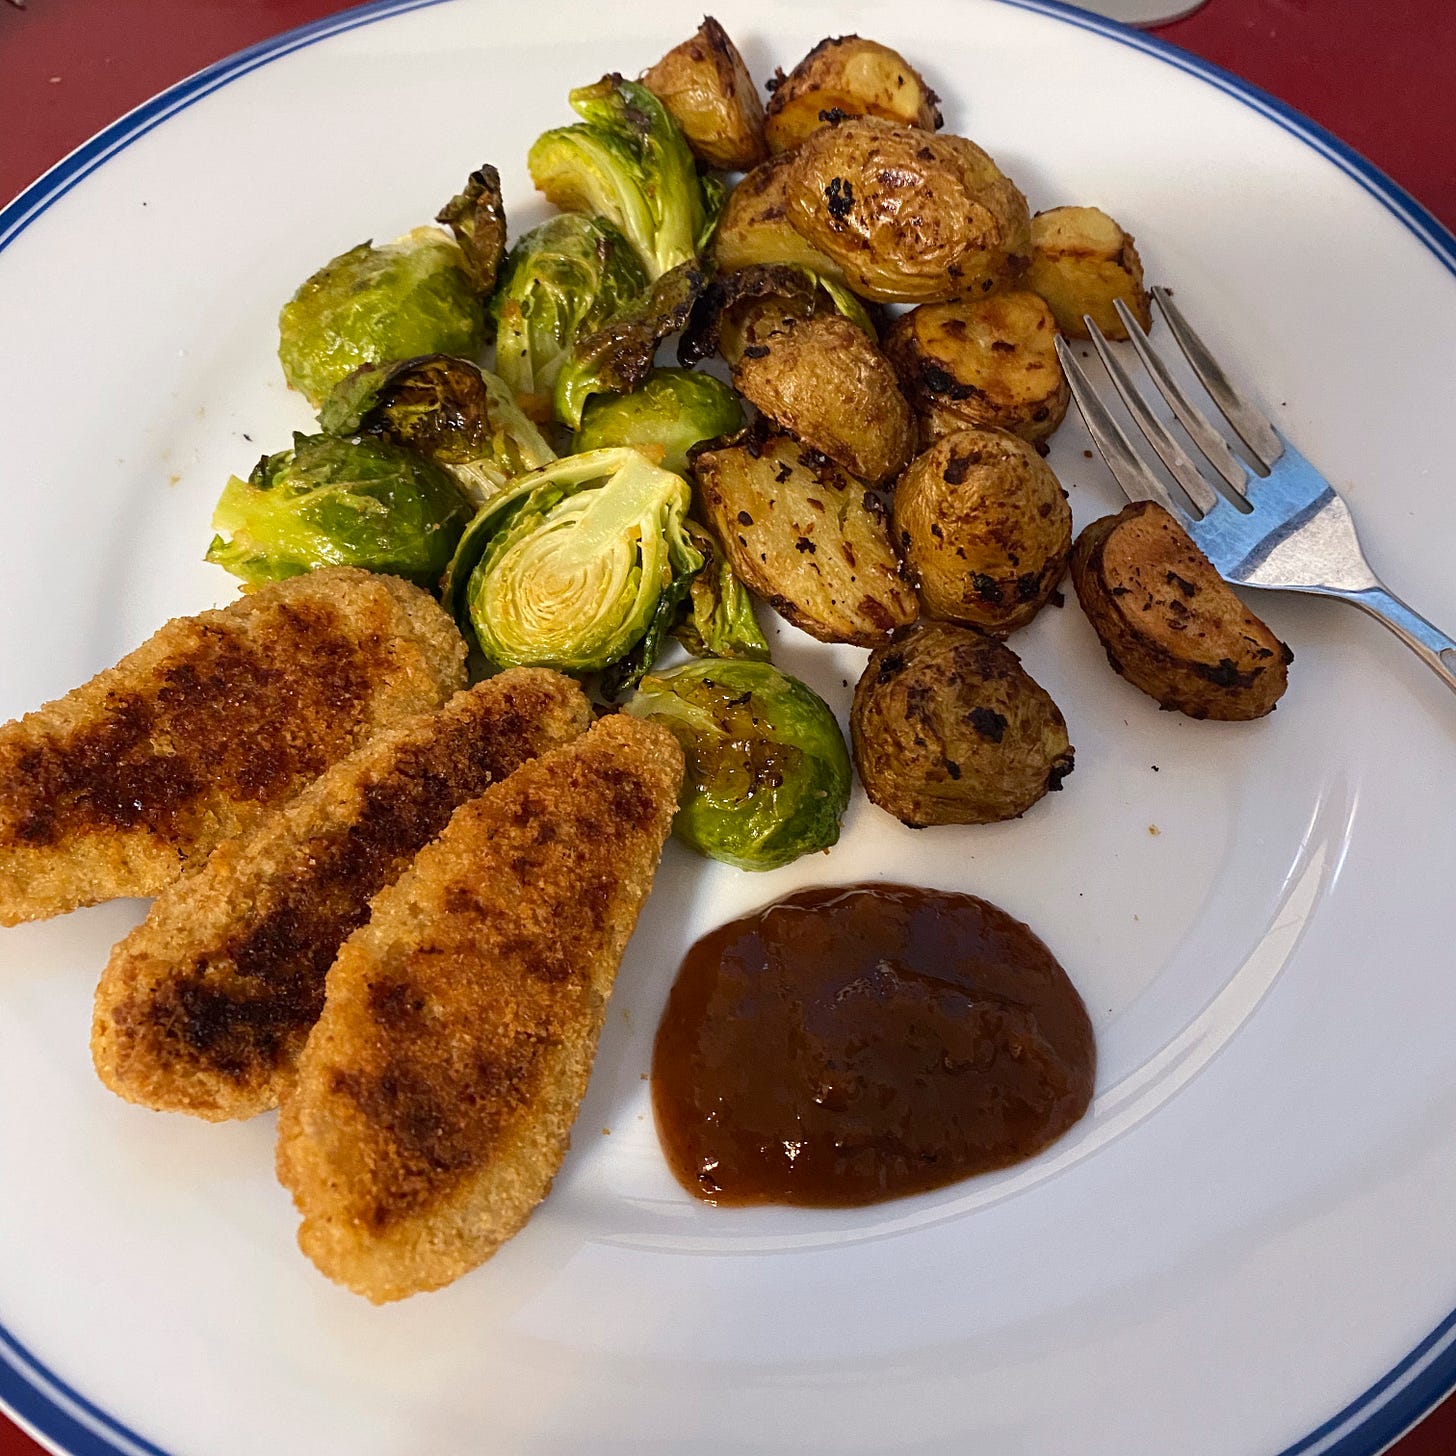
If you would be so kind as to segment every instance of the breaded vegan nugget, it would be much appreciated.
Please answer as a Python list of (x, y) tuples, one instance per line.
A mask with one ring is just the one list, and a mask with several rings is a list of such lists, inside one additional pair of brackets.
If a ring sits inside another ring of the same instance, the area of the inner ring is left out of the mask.
[(435, 708), (465, 684), (465, 645), (448, 617), (426, 593), (400, 580), (351, 568), (331, 568), (264, 586), (225, 608), (171, 621), (122, 661), (64, 697), (0, 728), (0, 925), (44, 918), (112, 898), (155, 894), (376, 732), (405, 716)]
[(676, 808), (683, 770), (682, 752), (669, 731), (651, 723), (618, 714), (598, 722), (586, 736), (527, 765), (461, 809), (404, 876), (374, 899), (370, 921), (346, 942), (328, 975), (325, 1007), (300, 1060), (297, 1082), (279, 1117), (278, 1172), (303, 1216), (298, 1242), (323, 1273), (378, 1304), (442, 1286), (481, 1263), (521, 1227), (548, 1190), (569, 1143), (570, 1128), (585, 1090), (616, 969), (649, 887)]
[(246, 833), (222, 845), (199, 871), (164, 889), (144, 922), (115, 947), (97, 990), (91, 1047), (101, 1081), (127, 1100), (215, 1120), (249, 1117), (276, 1106), (323, 1003), (325, 976), (345, 938), (367, 919), (369, 900), (408, 868), (418, 851), (445, 828), (452, 811), (525, 763), (587, 731), (591, 708), (575, 681), (544, 669), (514, 669), (461, 693), (436, 713), (418, 715), (380, 733)]

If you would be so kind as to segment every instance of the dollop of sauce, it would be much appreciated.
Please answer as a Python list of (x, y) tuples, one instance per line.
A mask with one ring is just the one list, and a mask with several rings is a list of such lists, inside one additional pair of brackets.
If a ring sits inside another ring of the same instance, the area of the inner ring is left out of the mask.
[(688, 951), (658, 1028), (651, 1075), (661, 1145), (676, 1176), (692, 1192), (711, 1203), (851, 1206), (920, 1192), (1025, 1159), (1049, 1145), (1082, 1116), (1091, 1100), (1096, 1050), (1086, 1009), (1062, 967), (1028, 926), (974, 896), (895, 885), (859, 885), (801, 891), (711, 932)]

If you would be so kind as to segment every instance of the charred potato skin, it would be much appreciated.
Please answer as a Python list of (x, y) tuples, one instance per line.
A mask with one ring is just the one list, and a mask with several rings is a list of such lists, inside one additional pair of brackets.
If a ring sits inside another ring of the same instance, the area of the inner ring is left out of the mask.
[(716, 20), (709, 15), (691, 38), (668, 52), (642, 76), (642, 83), (661, 100), (682, 130), (695, 156), (706, 165), (728, 171), (748, 171), (768, 157), (764, 133), (764, 109), (753, 81), (734, 43)]
[(983, 150), (965, 138), (900, 126), (871, 117), (857, 117), (820, 128), (793, 153), (786, 172), (787, 220), (803, 238), (834, 261), (855, 293), (878, 302), (934, 303), (1011, 285), (1026, 268), (1030, 255), (1030, 218), (1025, 198)]
[(976, 428), (947, 435), (911, 463), (896, 484), (893, 501), (893, 533), (928, 615), (1003, 635), (1028, 623), (1052, 595), (1064, 575), (1072, 543), (1072, 519), (1066, 496), (1053, 472), (1032, 446), (1006, 431)]
[(1137, 502), (1084, 528), (1070, 558), (1076, 594), (1115, 671), (1165, 707), (1198, 719), (1251, 720), (1270, 713), (1285, 690), (1292, 652), (1242, 603), (1168, 512), (1153, 502)]
[(836, 314), (818, 314), (803, 318), (778, 317), (778, 326), (768, 331), (753, 326), (732, 372), (734, 387), (780, 428), (826, 456), (860, 479), (878, 485), (892, 479), (908, 463), (914, 447), (914, 422), (891, 363), (854, 323)]
[(839, 283), (845, 281), (842, 271), (827, 254), (812, 245), (791, 226), (788, 217), (788, 182), (793, 163), (792, 156), (772, 157), (749, 172), (728, 195), (714, 232), (710, 252), (719, 271), (729, 273), (763, 264), (781, 264), (801, 267)]
[(825, 458), (788, 436), (749, 433), (737, 441), (700, 450), (692, 457), (698, 500), (707, 524), (715, 531), (737, 576), (786, 620), (821, 641), (874, 647), (917, 616), (918, 604), (892, 548), (883, 509), (876, 496)]
[(869, 116), (932, 132), (943, 124), (936, 95), (898, 52), (854, 34), (822, 40), (787, 76), (779, 76), (771, 85), (773, 93), (766, 112), (765, 135), (770, 151), (779, 153), (791, 150), (826, 123), (825, 116)]
[(1024, 671), (1014, 651), (972, 628), (924, 620), (873, 653), (856, 688), (850, 719), (853, 760), (870, 800), (909, 826), (988, 823), (1019, 817), (1071, 772), (1075, 759), (1062, 714), (1048, 694)]
[(950, 432), (968, 427), (990, 426), (1005, 429), (1034, 444), (1049, 437), (1063, 421), (1070, 399), (1069, 387), (1054, 345), (1058, 325), (1048, 305), (1035, 293), (1019, 290), (977, 298), (920, 306), (899, 317), (886, 336), (885, 347), (918, 420), (921, 445), (928, 446)]
[(1090, 315), (1102, 331), (1110, 339), (1127, 340), (1128, 334), (1112, 303), (1120, 297), (1145, 330), (1151, 326), (1150, 300), (1143, 284), (1143, 267), (1133, 238), (1111, 217), (1094, 207), (1062, 207), (1038, 213), (1031, 223), (1032, 260), (1024, 281), (1026, 287), (1043, 296), (1064, 335), (1085, 339), (1090, 337), (1083, 315)]

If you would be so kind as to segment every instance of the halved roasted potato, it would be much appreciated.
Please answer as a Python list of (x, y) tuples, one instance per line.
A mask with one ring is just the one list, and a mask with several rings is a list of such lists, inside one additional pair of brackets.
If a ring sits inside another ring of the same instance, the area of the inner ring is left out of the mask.
[(824, 457), (789, 436), (750, 436), (740, 443), (698, 452), (693, 461), (701, 511), (721, 540), (735, 573), (788, 621), (820, 640), (874, 646), (914, 619), (919, 608), (892, 547), (882, 507), (871, 492)]
[(776, 310), (770, 314), (771, 329), (756, 327), (732, 370), (734, 386), (777, 426), (820, 452), (861, 480), (878, 485), (894, 477), (910, 459), (914, 446), (913, 419), (891, 364), (861, 329), (840, 315), (824, 313), (791, 319)]
[(1143, 286), (1143, 269), (1134, 241), (1114, 219), (1095, 207), (1066, 206), (1039, 213), (1031, 221), (1032, 260), (1023, 284), (1047, 301), (1063, 334), (1080, 338), (1090, 338), (1083, 315), (1090, 315), (1108, 339), (1125, 340), (1128, 334), (1113, 306), (1114, 298), (1121, 298), (1145, 330), (1151, 323), (1149, 298)]
[(661, 100), (682, 130), (696, 157), (707, 165), (729, 171), (746, 171), (766, 158), (763, 106), (753, 81), (734, 43), (715, 19), (709, 15), (694, 36), (673, 49), (643, 75), (642, 83)]
[(787, 217), (794, 230), (838, 265), (850, 287), (866, 298), (886, 302), (932, 302), (984, 292), (1012, 283), (1025, 268), (1030, 254), (1030, 218), (1024, 197), (983, 150), (965, 138), (927, 132), (866, 116), (819, 128), (790, 155), (786, 169)]
[(1137, 502), (1086, 527), (1078, 538), (1070, 562), (1077, 596), (1115, 671), (1162, 704), (1197, 719), (1247, 720), (1270, 713), (1287, 686), (1287, 668), (1294, 654), (1240, 600), (1171, 515), (1157, 503)]
[(1066, 378), (1055, 349), (1056, 321), (1040, 296), (1023, 290), (964, 300), (922, 305), (901, 316), (886, 335), (885, 350), (896, 370), (919, 423), (921, 445), (929, 445), (947, 433), (973, 426), (992, 426), (1010, 431), (1033, 444), (1048, 437), (1063, 420), (1070, 398)]
[(727, 273), (762, 264), (784, 264), (806, 268), (818, 275), (843, 282), (843, 273), (830, 257), (802, 237), (789, 223), (787, 183), (792, 157), (778, 155), (755, 167), (731, 191), (721, 213), (711, 243), (711, 257), (721, 272)]
[(1023, 670), (1015, 652), (975, 629), (941, 622), (922, 621), (873, 653), (856, 688), (850, 719), (853, 759), (870, 800), (910, 826), (986, 823), (1019, 817), (1049, 790), (1059, 789), (1075, 763), (1063, 716), (1049, 695)]
[(969, 624), (1001, 636), (1027, 623), (1050, 597), (1064, 574), (1072, 540), (1072, 519), (1065, 495), (1054, 473), (1031, 445), (1004, 430), (967, 429), (946, 436), (914, 460), (897, 481), (893, 501), (893, 531), (928, 615)]
[(852, 35), (823, 39), (789, 74), (769, 83), (773, 93), (767, 109), (765, 135), (770, 150), (777, 153), (792, 149), (826, 123), (824, 114), (841, 117), (867, 115), (933, 132), (942, 125), (937, 96), (899, 53), (873, 41)]

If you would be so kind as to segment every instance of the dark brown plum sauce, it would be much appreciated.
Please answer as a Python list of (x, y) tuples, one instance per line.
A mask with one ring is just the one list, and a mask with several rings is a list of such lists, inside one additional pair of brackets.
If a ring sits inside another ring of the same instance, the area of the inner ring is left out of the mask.
[(685, 957), (657, 1032), (651, 1080), (660, 1141), (676, 1177), (697, 1196), (719, 1204), (860, 1205), (920, 1192), (1023, 1160), (1048, 1146), (1084, 1114), (1093, 1091), (1095, 1050), (1091, 1025), (1079, 995), (1050, 951), (1023, 923), (974, 896), (904, 886), (871, 884), (801, 891), (709, 933)]

